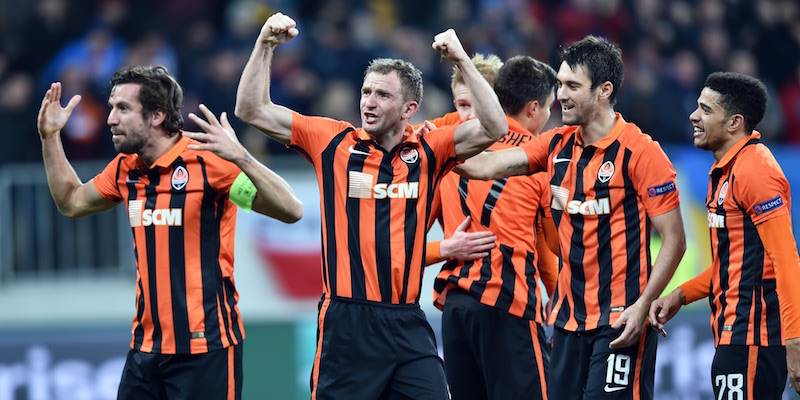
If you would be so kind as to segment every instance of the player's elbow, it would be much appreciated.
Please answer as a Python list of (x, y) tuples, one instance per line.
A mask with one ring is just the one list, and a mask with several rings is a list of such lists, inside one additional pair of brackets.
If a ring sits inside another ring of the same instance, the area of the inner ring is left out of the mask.
[(236, 101), (234, 112), (234, 115), (245, 123), (249, 123), (255, 120), (259, 109), (258, 105), (252, 103), (251, 101), (243, 100), (241, 98)]
[(287, 223), (294, 223), (300, 220), (303, 216), (304, 210), (302, 202), (296, 199), (291, 204), (286, 210), (285, 214), (281, 220)]

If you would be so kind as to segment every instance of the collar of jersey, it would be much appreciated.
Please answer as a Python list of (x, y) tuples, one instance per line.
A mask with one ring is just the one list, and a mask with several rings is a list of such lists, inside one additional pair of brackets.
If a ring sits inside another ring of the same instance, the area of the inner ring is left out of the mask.
[(189, 139), (185, 137), (181, 136), (178, 142), (169, 150), (155, 161), (149, 168), (152, 169), (156, 167), (167, 167), (171, 165), (183, 151), (187, 148), (189, 143)]
[(527, 134), (531, 133), (524, 127), (523, 127), (521, 123), (512, 117), (508, 116), (507, 117), (509, 128), (509, 133), (511, 132), (523, 134)]
[[(627, 123), (619, 112), (615, 112), (616, 122), (614, 126), (610, 132), (604, 137), (600, 140), (592, 144), (591, 146), (601, 149), (605, 149), (617, 140), (626, 127)], [(576, 138), (575, 144), (578, 146), (582, 146), (582, 139), (579, 133)], [(580, 131), (579, 129), (576, 129), (576, 133)]]
[(716, 169), (724, 168), (731, 162), (742, 148), (752, 139), (760, 139), (761, 136), (759, 132), (754, 130), (749, 136), (745, 136), (734, 144), (731, 149), (729, 149), (720, 161), (714, 163), (709, 172), (709, 176)]
[[(413, 125), (407, 124), (404, 133), (403, 139), (401, 143), (412, 143), (416, 145), (419, 141), (419, 136), (414, 133)], [(376, 145), (374, 139), (362, 128), (358, 128), (355, 133), (357, 139), (366, 143), (369, 143), (373, 145), (376, 148), (380, 147)]]

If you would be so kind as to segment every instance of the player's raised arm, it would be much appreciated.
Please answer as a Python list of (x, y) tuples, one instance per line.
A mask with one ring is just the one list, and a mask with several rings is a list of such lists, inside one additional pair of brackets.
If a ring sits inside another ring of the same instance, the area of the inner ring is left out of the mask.
[(454, 61), (460, 70), (466, 84), (472, 93), (473, 101), (473, 107), (478, 119), (467, 121), (459, 125), (455, 132), (455, 151), (459, 159), (466, 159), (478, 153), (508, 133), (508, 123), (505, 114), (493, 89), (475, 67), (470, 58), (463, 48), (454, 30), (450, 29), (435, 36), (432, 47), (449, 60)]
[(103, 198), (92, 183), (82, 183), (66, 157), (61, 140), (61, 131), (69, 119), (74, 108), (79, 104), (81, 97), (77, 95), (72, 97), (66, 107), (61, 107), (61, 82), (56, 82), (51, 84), (42, 101), (37, 120), (37, 126), (42, 144), (43, 159), (50, 191), (58, 210), (65, 216), (73, 218), (108, 210), (118, 203)]
[(243, 121), (257, 128), (274, 139), (288, 145), (291, 138), (292, 124), (292, 112), (288, 108), (272, 103), (270, 96), (271, 61), (275, 47), (292, 39), (298, 34), (295, 20), (279, 12), (268, 18), (262, 28), (253, 50), (240, 79), (236, 97), (235, 115)]
[(188, 117), (207, 133), (191, 132), (184, 131), (183, 135), (203, 143), (189, 145), (191, 149), (212, 151), (220, 157), (236, 164), (245, 175), (238, 177), (231, 190), (231, 199), (238, 205), (247, 209), (252, 209), (260, 213), (288, 223), (293, 223), (300, 219), (303, 213), (303, 205), (285, 180), (251, 156), (238, 140), (228, 120), (226, 112), (221, 114), (221, 123), (207, 107), (201, 104), (200, 108), (207, 120), (206, 121), (191, 112)]

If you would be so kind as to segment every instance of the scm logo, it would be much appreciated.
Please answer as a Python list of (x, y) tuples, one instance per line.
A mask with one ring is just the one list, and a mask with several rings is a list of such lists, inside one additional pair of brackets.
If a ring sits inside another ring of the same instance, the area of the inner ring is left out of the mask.
[(708, 220), (708, 227), (711, 228), (725, 228), (725, 216), (723, 215), (719, 215), (715, 213), (711, 213), (709, 212), (707, 216)]
[(141, 200), (134, 200), (129, 203), (129, 221), (131, 227), (156, 225), (177, 226), (182, 226), (182, 209), (175, 208), (171, 209), (143, 209), (143, 205)]
[(390, 184), (382, 183), (376, 184), (373, 188), (373, 198), (378, 199), (391, 198), (389, 199), (404, 198), (418, 198), (418, 189), (419, 185), (418, 182), (403, 182), (401, 183), (394, 183)]
[(610, 214), (610, 204), (608, 198), (603, 198), (599, 199), (594, 199), (583, 202), (576, 200), (569, 201), (567, 205), (567, 212), (571, 214), (594, 215)]

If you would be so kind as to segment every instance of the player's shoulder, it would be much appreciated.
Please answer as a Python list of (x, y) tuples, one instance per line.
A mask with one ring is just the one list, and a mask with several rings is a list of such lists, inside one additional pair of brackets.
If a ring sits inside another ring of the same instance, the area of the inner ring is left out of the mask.
[(732, 167), (732, 172), (738, 177), (748, 177), (754, 179), (759, 179), (759, 177), (771, 176), (784, 177), (783, 171), (769, 148), (764, 144), (760, 142), (755, 144), (746, 146), (736, 155), (735, 161)]

